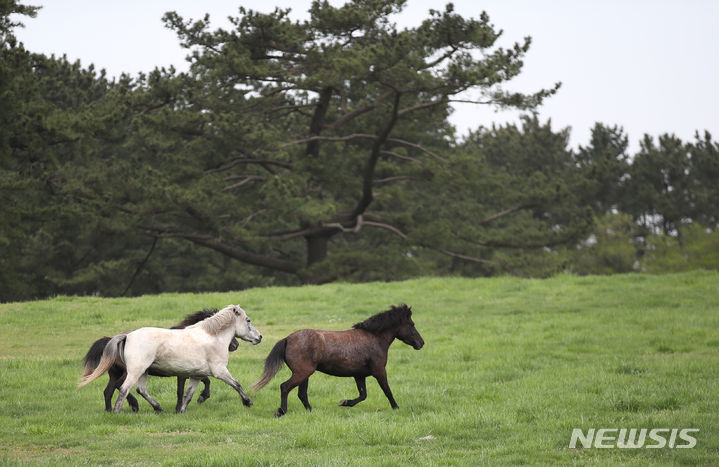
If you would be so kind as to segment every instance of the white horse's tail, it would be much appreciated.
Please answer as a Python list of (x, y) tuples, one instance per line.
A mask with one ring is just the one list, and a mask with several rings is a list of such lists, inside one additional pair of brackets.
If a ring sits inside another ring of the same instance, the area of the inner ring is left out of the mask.
[(127, 333), (123, 333), (113, 337), (105, 346), (99, 363), (92, 372), (86, 367), (86, 369), (82, 376), (82, 379), (77, 388), (83, 387), (98, 378), (118, 362), (122, 364), (125, 344)]

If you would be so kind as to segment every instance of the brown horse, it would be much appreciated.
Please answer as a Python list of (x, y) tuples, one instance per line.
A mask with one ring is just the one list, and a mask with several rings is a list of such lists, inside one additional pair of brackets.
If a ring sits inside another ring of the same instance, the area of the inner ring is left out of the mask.
[(394, 410), (398, 408), (387, 381), (386, 368), (388, 350), (392, 342), (396, 338), (418, 350), (425, 344), (411, 318), (411, 309), (406, 305), (399, 305), (354, 325), (352, 329), (344, 331), (332, 331), (305, 329), (294, 332), (276, 344), (266, 359), (263, 373), (258, 381), (251, 386), (255, 393), (265, 386), (276, 374), (284, 361), (292, 372), (291, 378), (281, 384), (281, 405), (274, 416), (279, 417), (287, 413), (287, 395), (295, 387), (299, 385), (298, 396), (306, 409), (311, 410), (307, 395), (308, 379), (316, 370), (331, 375), (343, 377), (354, 377), (359, 393), (357, 399), (343, 400), (338, 405), (351, 407), (366, 399), (366, 376), (374, 376)]

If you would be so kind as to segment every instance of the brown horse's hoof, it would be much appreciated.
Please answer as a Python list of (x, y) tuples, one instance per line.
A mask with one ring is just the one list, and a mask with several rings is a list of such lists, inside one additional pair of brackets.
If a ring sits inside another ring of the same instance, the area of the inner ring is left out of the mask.
[(202, 404), (209, 396), (207, 398), (201, 395), (198, 398), (197, 402), (198, 404)]
[(274, 415), (275, 418), (277, 418), (281, 417), (287, 413), (281, 408), (278, 408), (275, 414)]
[(248, 407), (252, 407), (253, 405), (253, 404), (250, 399), (243, 399), (242, 402), (244, 406)]
[(343, 399), (343, 400), (339, 402), (339, 406), (350, 407), (351, 407), (350, 403), (349, 403), (350, 401), (346, 399)]

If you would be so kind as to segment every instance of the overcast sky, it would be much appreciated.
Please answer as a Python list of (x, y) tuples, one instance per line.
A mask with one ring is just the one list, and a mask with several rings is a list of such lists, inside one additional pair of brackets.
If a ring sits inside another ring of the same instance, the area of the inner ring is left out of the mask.
[[(498, 44), (507, 47), (528, 35), (533, 39), (522, 74), (507, 85), (506, 89), (530, 92), (562, 82), (560, 92), (541, 107), (539, 113), (542, 120), (551, 119), (554, 130), (571, 126), (571, 146), (586, 145), (595, 122), (622, 126), (630, 138), (631, 151), (635, 151), (642, 136), (673, 133), (686, 141), (693, 140), (695, 131), (711, 131), (715, 141), (719, 138), (719, 31), (719, 0), (456, 0), (454, 9), (466, 17), (478, 17), (482, 9), (488, 13), (493, 24), (505, 32)], [(92, 63), (114, 77), (125, 71), (132, 74), (171, 64), (181, 70), (187, 70), (186, 53), (172, 31), (164, 28), (161, 18), (164, 12), (174, 10), (184, 17), (197, 19), (209, 12), (214, 27), (228, 27), (227, 16), (236, 16), (240, 5), (260, 11), (270, 11), (276, 6), (291, 7), (295, 18), (306, 18), (310, 0), (266, 0), (262, 1), (198, 0), (24, 0), (29, 4), (43, 6), (36, 19), (23, 19), (26, 27), (15, 32), (29, 51), (66, 56), (72, 60), (79, 59), (84, 67)], [(496, 112), (468, 104), (457, 104), (452, 121), (462, 132), (483, 125), (517, 121), (517, 112)], [(397, 23), (403, 27), (418, 25), (430, 8), (443, 9), (446, 2), (411, 0)]]

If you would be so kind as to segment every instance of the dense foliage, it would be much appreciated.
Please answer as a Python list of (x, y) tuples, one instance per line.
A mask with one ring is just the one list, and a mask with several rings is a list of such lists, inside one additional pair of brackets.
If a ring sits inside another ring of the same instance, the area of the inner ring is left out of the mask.
[[(405, 6), (400, 0), (354, 0), (339, 8), (316, 0), (306, 21), (293, 21), (284, 9), (265, 14), (241, 9), (230, 30), (209, 30), (208, 18), (190, 22), (171, 12), (164, 19), (190, 53), (191, 67), (187, 74), (161, 68), (144, 75), (111, 79), (81, 64), (29, 52), (13, 36), (15, 14), (34, 15), (37, 9), (1, 0), (0, 117), (0, 300), (24, 299), (60, 293), (118, 295), (166, 291), (234, 289), (256, 285), (400, 279), (434, 274), (546, 276), (565, 269), (584, 274), (716, 266), (718, 146), (707, 133), (688, 144), (671, 135), (645, 138), (638, 154), (629, 155), (623, 129), (597, 124), (587, 146), (568, 148), (568, 130), (554, 130), (531, 113), (560, 86), (527, 94), (507, 93), (501, 85), (520, 73), (531, 39), (506, 50), (495, 45), (500, 33), (485, 14), (476, 19), (463, 18), (449, 5), (413, 28), (399, 30), (390, 18)], [(471, 90), (482, 97), (476, 104), (527, 110), (520, 125), (481, 127), (462, 138), (448, 122), (452, 104)]]

